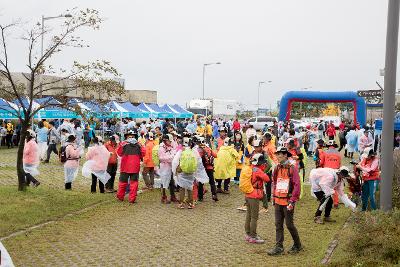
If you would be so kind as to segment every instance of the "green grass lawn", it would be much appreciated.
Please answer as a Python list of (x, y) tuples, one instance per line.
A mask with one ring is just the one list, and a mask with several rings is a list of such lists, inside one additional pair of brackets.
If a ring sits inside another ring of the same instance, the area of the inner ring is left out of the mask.
[(50, 220), (56, 219), (70, 212), (79, 210), (93, 204), (113, 198), (112, 194), (91, 194), (87, 192), (75, 191), (68, 191), (39, 186), (38, 188), (29, 188), (24, 192), (17, 191), (15, 186), (0, 186), (0, 237), (10, 234), (18, 230)]

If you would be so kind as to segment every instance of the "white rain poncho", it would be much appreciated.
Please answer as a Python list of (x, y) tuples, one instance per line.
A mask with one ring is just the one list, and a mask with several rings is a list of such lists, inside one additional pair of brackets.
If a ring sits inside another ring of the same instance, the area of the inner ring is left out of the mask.
[(182, 151), (178, 151), (173, 160), (172, 165), (172, 169), (175, 181), (180, 187), (190, 190), (193, 190), (193, 185), (195, 180), (204, 184), (209, 182), (209, 179), (203, 164), (199, 153), (197, 147), (196, 147), (192, 149), (196, 157), (197, 163), (197, 169), (195, 173), (194, 174), (176, 173), (176, 170), (179, 165), (179, 162), (181, 157)]
[(45, 160), (47, 157), (47, 152), (48, 146), (46, 142), (39, 142), (38, 144), (39, 152), (39, 156), (41, 160)]
[(159, 174), (163, 188), (168, 188), (171, 181), (172, 174), (172, 161), (174, 157), (176, 151), (174, 147), (167, 147), (167, 149), (163, 142), (159, 148), (159, 155), (160, 163)]
[(76, 178), (78, 174), (79, 167), (64, 167), (64, 171), (65, 183), (72, 183)]
[(5, 267), (14, 267), (14, 265), (10, 256), (6, 249), (0, 241), (0, 266)]
[(93, 166), (95, 165), (95, 161), (93, 160), (88, 160), (83, 164), (82, 171), (82, 176), (89, 178), (91, 177), (91, 174), (93, 174), (104, 184), (106, 184), (111, 177), (106, 170), (98, 171), (93, 170)]
[(25, 173), (28, 173), (32, 175), (32, 176), (36, 176), (40, 174), (39, 169), (38, 171), (39, 164), (29, 164), (23, 163), (23, 168)]

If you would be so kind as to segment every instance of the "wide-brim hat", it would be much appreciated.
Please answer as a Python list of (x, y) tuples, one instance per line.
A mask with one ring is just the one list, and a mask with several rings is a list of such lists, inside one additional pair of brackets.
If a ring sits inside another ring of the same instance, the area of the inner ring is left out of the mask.
[(345, 177), (350, 177), (350, 170), (349, 168), (345, 166), (341, 166), (338, 170), (338, 172), (344, 176)]
[(334, 140), (329, 140), (327, 144), (325, 145), (328, 147), (332, 147), (337, 148), (338, 146)]
[(286, 147), (278, 147), (275, 153), (276, 154), (281, 153), (285, 154), (289, 157), (293, 156), (292, 155), (288, 150)]
[(254, 165), (261, 165), (267, 163), (267, 161), (264, 155), (260, 153), (255, 153), (257, 154), (254, 154), (250, 160), (250, 163)]

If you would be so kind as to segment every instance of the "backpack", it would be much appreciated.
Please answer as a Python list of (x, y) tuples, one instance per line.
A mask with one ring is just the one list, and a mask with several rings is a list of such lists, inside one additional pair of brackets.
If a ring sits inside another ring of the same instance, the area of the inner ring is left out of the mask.
[(194, 153), (191, 149), (186, 149), (181, 153), (180, 163), (179, 167), (180, 167), (183, 173), (188, 174), (192, 174), (196, 172), (197, 168), (197, 161), (196, 157)]
[(239, 180), (239, 188), (243, 193), (248, 194), (252, 192), (254, 190), (252, 182), (253, 167), (247, 165), (242, 168), (242, 169)]
[(203, 149), (203, 155), (202, 159), (204, 167), (205, 166), (213, 166), (214, 164), (214, 157), (213, 157), (211, 152), (209, 155), (205, 149)]
[(152, 159), (155, 166), (159, 166), (160, 165), (159, 154), (158, 155), (159, 149), (159, 145), (155, 145), (152, 150)]
[(69, 144), (61, 147), (59, 154), (59, 159), (61, 163), (65, 163), (68, 159), (66, 154), (66, 150), (67, 146), (69, 146)]

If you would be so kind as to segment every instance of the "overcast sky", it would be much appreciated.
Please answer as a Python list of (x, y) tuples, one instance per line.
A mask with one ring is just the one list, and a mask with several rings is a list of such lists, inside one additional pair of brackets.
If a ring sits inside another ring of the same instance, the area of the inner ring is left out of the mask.
[[(100, 58), (110, 60), (122, 74), (128, 89), (149, 89), (158, 91), (159, 103), (175, 103), (184, 104), (193, 98), (202, 97), (202, 64), (219, 61), (223, 64), (207, 67), (205, 90), (206, 97), (236, 99), (253, 109), (257, 101), (257, 87), (259, 81), (273, 81), (261, 87), (261, 105), (267, 107), (275, 104), (285, 91), (313, 86), (311, 90), (330, 91), (376, 89), (375, 81), (383, 81), (379, 74), (379, 69), (384, 67), (387, 7), (387, 0), (336, 0), (332, 1), (314, 0), (137, 0), (71, 0), (65, 1), (43, 0), (0, 0), (0, 22), (4, 23), (18, 17), (32, 24), (40, 19), (41, 15), (55, 16), (72, 7), (97, 9), (106, 20), (99, 31), (91, 32), (83, 31), (81, 35), (92, 46), (88, 49), (68, 50), (57, 58), (57, 65), (70, 66), (73, 60), (85, 61)], [(15, 37), (11, 45), (13, 49), (13, 71), (25, 71), (27, 46)], [(52, 20), (45, 25), (56, 27), (60, 21)]]

